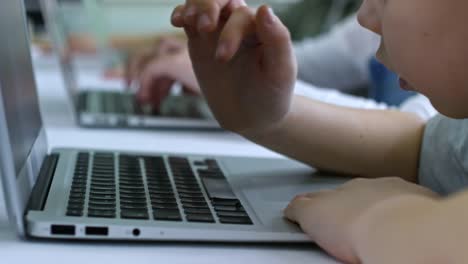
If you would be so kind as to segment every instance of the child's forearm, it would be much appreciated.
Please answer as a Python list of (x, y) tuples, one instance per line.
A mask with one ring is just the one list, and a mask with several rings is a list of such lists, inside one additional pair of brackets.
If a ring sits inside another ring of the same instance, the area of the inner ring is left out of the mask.
[(424, 124), (416, 115), (395, 111), (365, 110), (340, 107), (318, 102), (298, 96), (294, 96), (290, 113), (276, 128), (260, 135), (243, 135), (255, 142), (298, 160), (319, 168), (331, 170), (366, 177), (399, 176), (413, 182), (417, 181), (417, 169)]
[(442, 263), (466, 263), (468, 259), (468, 252), (466, 248), (468, 241), (468, 231), (466, 227), (468, 220), (468, 214), (465, 209), (468, 202), (468, 191), (455, 197), (443, 200), (432, 200), (425, 197), (411, 196), (396, 197), (382, 202), (367, 211), (353, 228), (353, 233), (355, 250), (363, 263), (409, 263), (413, 264)]

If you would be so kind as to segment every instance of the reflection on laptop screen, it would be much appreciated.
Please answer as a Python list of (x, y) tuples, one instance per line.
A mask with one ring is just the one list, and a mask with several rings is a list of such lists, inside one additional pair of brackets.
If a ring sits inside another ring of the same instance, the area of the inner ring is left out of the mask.
[(42, 124), (39, 109), (29, 49), (29, 44), (26, 30), (20, 30), (26, 22), (23, 15), (17, 15), (24, 12), (23, 6), (14, 1), (5, 1), (2, 5), (3, 12), (0, 10), (0, 35), (9, 37), (3, 37), (0, 43), (0, 87), (7, 121), (8, 129), (15, 165), (16, 174), (18, 175), (19, 171), (24, 164), (40, 131)]

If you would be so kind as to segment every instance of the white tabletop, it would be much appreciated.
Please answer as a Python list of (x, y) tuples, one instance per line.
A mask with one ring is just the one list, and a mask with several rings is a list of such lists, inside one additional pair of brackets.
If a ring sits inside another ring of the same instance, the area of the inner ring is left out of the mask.
[[(282, 245), (234, 244), (158, 243), (72, 242), (35, 240), (26, 240), (19, 238), (8, 222), (2, 195), (0, 195), (0, 263), (111, 263), (115, 264), (126, 263), (238, 263), (338, 263), (313, 245)], [(107, 149), (150, 152), (159, 151), (178, 153), (237, 155), (246, 155), (254, 157), (278, 157), (279, 155), (251, 143), (236, 135), (225, 132), (157, 131), (81, 129), (73, 121), (73, 114), (54, 60), (40, 58), (35, 58), (36, 79), (38, 85), (42, 115), (50, 147), (102, 148)]]

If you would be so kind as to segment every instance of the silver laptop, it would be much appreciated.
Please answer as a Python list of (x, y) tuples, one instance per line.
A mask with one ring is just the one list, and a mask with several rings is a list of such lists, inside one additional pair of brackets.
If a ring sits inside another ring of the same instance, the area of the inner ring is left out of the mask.
[[(176, 92), (166, 98), (159, 109), (154, 109), (148, 105), (142, 105), (136, 100), (135, 91), (113, 91), (105, 90), (100, 87), (84, 86), (77, 81), (77, 74), (78, 70), (72, 59), (65, 57), (66, 42), (66, 35), (63, 22), (64, 18), (60, 8), (59, 0), (41, 0), (42, 8), (48, 30), (54, 47), (57, 52), (66, 88), (71, 99), (78, 124), (85, 127), (112, 128), (169, 128), (202, 129), (221, 129), (213, 117), (207, 105), (201, 97), (185, 95)], [(175, 84), (173, 91), (179, 90)], [(85, 2), (95, 3), (89, 0)], [(100, 2), (95, 4), (106, 4)]]
[(149, 154), (116, 152), (107, 150), (73, 149), (56, 149), (49, 152), (40, 113), (29, 51), (23, 1), (9, 0), (0, 2), (0, 34), (7, 37), (0, 44), (0, 171), (9, 217), (21, 236), (64, 239), (121, 240), (260, 242), (301, 242), (309, 240), (298, 227), (282, 218), (282, 211), (290, 200), (297, 194), (316, 190), (333, 188), (343, 182), (344, 178), (319, 176), (313, 169), (297, 162), (283, 159), (268, 159), (160, 153)]

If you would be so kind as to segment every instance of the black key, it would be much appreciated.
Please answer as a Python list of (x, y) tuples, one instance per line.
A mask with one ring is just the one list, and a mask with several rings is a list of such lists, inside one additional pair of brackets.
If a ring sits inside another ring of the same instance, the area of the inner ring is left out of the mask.
[(147, 181), (148, 184), (157, 185), (161, 184), (162, 185), (170, 185), (171, 183), (169, 179), (170, 178), (153, 179), (155, 178), (148, 178)]
[(178, 190), (178, 188), (187, 189), (193, 189), (200, 190), (200, 188), (198, 184), (177, 184), (176, 186)]
[(70, 194), (69, 198), (72, 199), (85, 199), (85, 194), (83, 193), (70, 193)]
[(202, 193), (179, 193), (179, 197), (184, 198), (203, 198), (204, 200), (204, 197)]
[(111, 181), (103, 181), (105, 182), (99, 181), (93, 181), (95, 180), (91, 181), (91, 187), (115, 187), (115, 182)]
[(121, 210), (122, 209), (139, 210), (147, 210), (147, 206), (146, 203), (136, 203), (132, 204), (126, 203), (124, 203), (120, 205)]
[(155, 178), (167, 178), (168, 176), (168, 174), (166, 170), (161, 170), (146, 168), (146, 174), (148, 177)]
[(154, 210), (157, 209), (177, 209), (178, 211), (178, 204), (176, 203), (152, 203), (151, 205)]
[(120, 200), (120, 204), (145, 204), (146, 206), (146, 198), (122, 198), (121, 196)]
[(96, 184), (111, 185), (109, 184), (115, 185), (115, 180), (114, 178), (104, 179), (94, 178), (91, 180), (91, 184)]
[(170, 162), (177, 163), (188, 163), (188, 159), (183, 157), (175, 156), (171, 156), (168, 158)]
[(83, 211), (81, 210), (67, 210), (66, 215), (67, 216), (81, 216), (83, 215)]
[(224, 224), (234, 224), (247, 225), (251, 225), (253, 224), (249, 217), (219, 217), (219, 221)]
[(119, 173), (121, 177), (131, 179), (138, 179), (142, 177), (140, 170), (136, 169), (128, 169), (122, 170), (123, 169), (119, 170)]
[(182, 221), (181, 216), (178, 210), (179, 209), (158, 209), (153, 211), (153, 216), (155, 220), (159, 220), (178, 221)]
[(88, 216), (91, 217), (96, 217), (111, 218), (115, 218), (115, 211), (113, 210), (88, 210)]
[(200, 205), (194, 204), (183, 204), (183, 208), (186, 209), (209, 209), (208, 204), (204, 203), (206, 204), (198, 204)]
[(91, 189), (90, 191), (90, 195), (97, 196), (102, 196), (111, 195), (115, 196), (115, 190), (95, 190)]
[(219, 205), (236, 206), (241, 206), (241, 204), (239, 200), (237, 199), (226, 199), (214, 198), (211, 200), (213, 205)]
[(89, 206), (104, 206), (115, 207), (116, 203), (115, 200), (105, 200), (101, 201), (97, 200), (92, 200), (90, 199), (88, 203)]
[(129, 208), (127, 209), (134, 208), (147, 208), (147, 203), (145, 202), (136, 202), (132, 203), (130, 202), (124, 201), (120, 203), (120, 207), (123, 208)]
[(198, 202), (187, 202), (181, 201), (183, 206), (188, 208), (193, 208), (208, 207), (208, 203), (207, 205), (206, 201)]
[(103, 205), (89, 204), (88, 206), (88, 210), (115, 210), (116, 208), (116, 206), (114, 205)]
[(198, 185), (195, 187), (182, 187), (179, 185), (178, 184), (177, 189), (180, 192), (200, 192), (201, 190), (201, 189)]
[(232, 190), (228, 181), (223, 177), (216, 177), (200, 175), (201, 180), (206, 191), (211, 199), (219, 198), (221, 199), (228, 200), (233, 199), (231, 200), (236, 200), (236, 197)]
[(67, 209), (68, 210), (77, 210), (82, 211), (84, 209), (84, 205), (82, 204), (68, 204)]
[(223, 172), (218, 169), (213, 169), (209, 168), (211, 169), (198, 169), (197, 171), (200, 176), (211, 176), (219, 178), (224, 178)]
[(160, 191), (168, 190), (172, 191), (172, 186), (169, 184), (164, 184), (154, 185), (150, 183), (148, 183), (148, 188), (150, 191), (153, 190), (162, 190)]
[(208, 207), (200, 208), (185, 208), (184, 206), (184, 210), (185, 214), (211, 214), (211, 212), (209, 208)]
[(220, 217), (249, 217), (247, 213), (244, 211), (216, 211), (216, 214)]
[(213, 205), (216, 211), (224, 211), (237, 212), (235, 211), (241, 212), (245, 212), (245, 209), (244, 211), (243, 207), (236, 206), (222, 205)]
[(85, 180), (73, 180), (71, 186), (74, 187), (86, 187), (87, 185), (87, 181)]
[(174, 198), (151, 198), (151, 203), (176, 203), (176, 199)]
[(87, 186), (87, 184), (85, 183), (76, 182), (72, 182), (71, 186), (72, 190), (74, 188), (86, 188)]
[(173, 176), (176, 180), (176, 178), (181, 179), (194, 179), (195, 177), (195, 175), (190, 171), (173, 171)]
[(195, 161), (194, 164), (196, 166), (205, 166), (206, 165), (205, 162), (201, 161)]
[(161, 194), (159, 193), (150, 193), (150, 198), (153, 199), (174, 199), (175, 197), (176, 196), (172, 193)]
[(99, 168), (114, 169), (114, 162), (115, 161), (111, 160), (108, 162), (94, 161), (93, 164), (93, 168)]
[(174, 179), (174, 181), (176, 185), (177, 186), (182, 185), (199, 186), (197, 181), (195, 180), (189, 179), (191, 180), (187, 179), (184, 180), (180, 179)]
[(115, 174), (114, 171), (93, 171), (91, 175), (93, 179), (113, 179), (115, 178)]
[(87, 181), (87, 175), (85, 174), (77, 174), (75, 173), (73, 177), (73, 181)]
[(205, 198), (194, 198), (182, 197), (180, 198), (182, 203), (206, 203)]
[(140, 199), (146, 200), (146, 194), (144, 193), (132, 193), (120, 192), (120, 198), (123, 199), (138, 200), (142, 200)]
[(114, 193), (116, 189), (115, 186), (110, 186), (112, 185), (106, 186), (101, 186), (91, 185), (90, 192), (96, 193), (97, 192), (104, 192), (109, 193), (107, 192)]
[(140, 181), (132, 180), (122, 180), (122, 178), (119, 182), (120, 186), (144, 186), (143, 181), (139, 180)]
[(103, 203), (115, 203), (115, 197), (110, 198), (108, 197), (92, 196), (90, 196), (89, 199), (90, 203), (92, 200), (92, 202)]
[(80, 187), (82, 188), (74, 188), (72, 187), (70, 191), (72, 193), (84, 193), (82, 194), (86, 193), (86, 188)]
[(90, 193), (90, 199), (115, 199), (116, 195), (115, 193), (111, 194), (105, 194), (99, 193), (93, 194), (95, 193)]
[(84, 203), (84, 199), (69, 199), (68, 202), (68, 204), (82, 204)]
[(135, 186), (137, 187), (129, 186), (124, 186), (120, 185), (120, 192), (137, 193), (143, 193), (145, 192), (145, 188), (142, 186)]
[(187, 221), (194, 222), (202, 222), (211, 223), (215, 222), (215, 221), (211, 214), (186, 214), (186, 217)]
[(150, 189), (149, 192), (150, 194), (159, 195), (175, 195), (175, 193), (171, 190), (173, 189)]
[(136, 210), (126, 209), (122, 209), (121, 212), (121, 218), (130, 219), (147, 219), (149, 218), (146, 209), (144, 210)]

